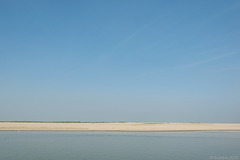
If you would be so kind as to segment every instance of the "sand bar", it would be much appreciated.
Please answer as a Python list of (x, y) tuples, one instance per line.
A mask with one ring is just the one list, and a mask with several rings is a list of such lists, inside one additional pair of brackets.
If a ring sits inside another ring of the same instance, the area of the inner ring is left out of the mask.
[(0, 122), (0, 131), (147, 131), (201, 131), (240, 131), (240, 124), (222, 123), (35, 123), (9, 122)]

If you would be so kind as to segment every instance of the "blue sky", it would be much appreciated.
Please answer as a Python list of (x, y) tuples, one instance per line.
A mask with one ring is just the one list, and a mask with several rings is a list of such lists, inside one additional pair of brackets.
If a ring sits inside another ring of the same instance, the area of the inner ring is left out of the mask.
[(80, 1), (30, 0), (14, 1), (0, 0), (0, 116), (0, 120), (65, 120), (98, 121), (189, 122), (229, 122), (240, 123), (239, 115), (240, 109), (240, 2), (236, 0), (186, 1), (135, 0), (107, 1)]

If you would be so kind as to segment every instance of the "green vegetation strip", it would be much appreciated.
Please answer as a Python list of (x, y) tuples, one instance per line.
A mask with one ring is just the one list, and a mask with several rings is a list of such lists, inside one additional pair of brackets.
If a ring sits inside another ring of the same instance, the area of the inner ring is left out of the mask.
[[(131, 122), (122, 121), (112, 122), (107, 122), (101, 121), (103, 122), (98, 122), (82, 121), (0, 121), (0, 123), (3, 122), (18, 123), (131, 123)], [(151, 123), (147, 122), (133, 122), (133, 123), (137, 123), (152, 124), (166, 124), (166, 122), (162, 123), (160, 122), (149, 122)]]
[(1, 122), (6, 122), (21, 123), (118, 123), (116, 122), (89, 122), (75, 121), (0, 121)]

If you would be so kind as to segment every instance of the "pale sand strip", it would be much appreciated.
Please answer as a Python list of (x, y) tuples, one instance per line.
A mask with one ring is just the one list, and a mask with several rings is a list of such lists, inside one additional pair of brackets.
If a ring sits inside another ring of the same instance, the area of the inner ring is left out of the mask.
[(240, 124), (220, 123), (36, 123), (4, 122), (0, 122), (0, 131), (240, 131)]

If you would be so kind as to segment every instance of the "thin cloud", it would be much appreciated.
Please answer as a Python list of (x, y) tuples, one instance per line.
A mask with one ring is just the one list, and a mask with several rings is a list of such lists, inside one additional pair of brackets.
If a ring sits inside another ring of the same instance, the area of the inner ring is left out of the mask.
[(150, 22), (145, 24), (144, 25), (140, 27), (135, 31), (131, 34), (126, 37), (122, 40), (116, 44), (115, 45), (114, 47), (107, 52), (103, 54), (102, 54), (100, 58), (98, 58), (96, 63), (98, 63), (104, 61), (104, 59), (105, 59), (110, 56), (114, 54), (116, 50), (117, 50), (127, 44), (135, 37), (149, 28), (159, 21), (159, 17), (156, 18)]
[[(199, 61), (192, 63), (184, 65), (172, 66), (165, 67), (155, 70), (150, 71), (148, 72), (142, 73), (136, 76), (136, 77), (140, 78), (153, 75), (156, 75), (160, 73), (166, 71), (164, 70), (169, 70), (184, 69), (191, 68), (203, 65), (209, 63), (216, 61), (220, 59), (235, 55), (240, 54), (240, 51), (234, 51), (236, 52), (232, 52), (225, 54), (220, 55), (210, 58), (200, 61)], [(234, 68), (228, 68), (229, 70)], [(227, 70), (226, 68), (225, 70)]]
[(212, 70), (208, 71), (211, 73), (218, 73), (223, 72), (236, 71), (240, 70), (240, 67), (226, 67), (224, 68)]
[(232, 52), (225, 54), (219, 55), (211, 58), (200, 61), (195, 62), (187, 65), (181, 66), (184, 68), (194, 67), (197, 66), (212, 62), (223, 58), (238, 54), (240, 53), (240, 51), (234, 51), (236, 52)]
[(165, 16), (174, 11), (177, 6), (178, 8), (178, 4), (177, 3), (173, 5), (169, 8), (167, 8), (165, 13), (164, 14), (156, 15), (156, 17), (151, 21), (141, 26), (131, 34), (126, 37), (122, 40), (120, 42), (116, 43), (114, 47), (108, 51), (106, 53), (102, 54), (100, 58), (98, 58), (96, 63), (99, 62), (105, 61), (103, 60), (115, 53), (115, 51), (122, 47), (123, 47), (127, 44), (135, 37), (143, 32), (158, 22), (163, 18), (165, 18)]

